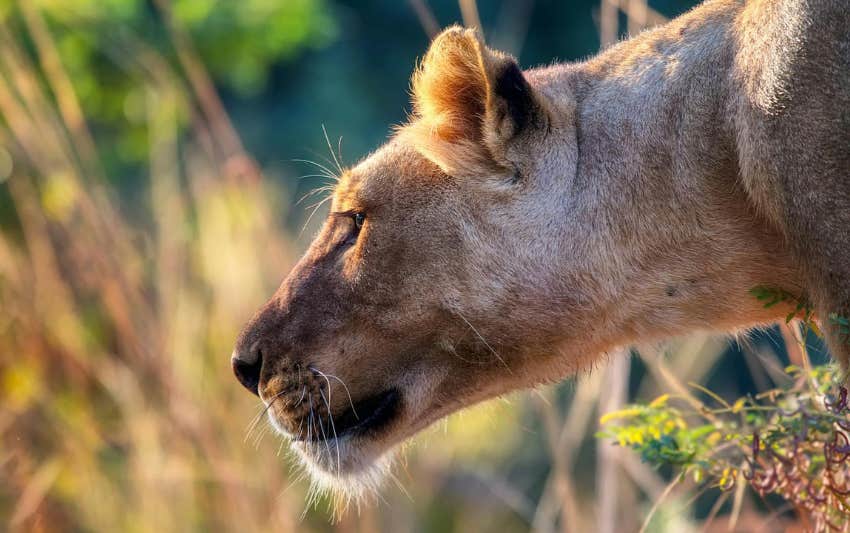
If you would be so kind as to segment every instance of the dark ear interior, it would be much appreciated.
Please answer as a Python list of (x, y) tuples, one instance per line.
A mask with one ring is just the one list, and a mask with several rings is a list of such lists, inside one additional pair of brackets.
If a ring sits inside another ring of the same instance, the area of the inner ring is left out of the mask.
[(510, 60), (502, 71), (497, 75), (494, 86), (494, 94), (501, 99), (501, 103), (507, 116), (512, 121), (514, 128), (513, 135), (519, 133), (529, 125), (535, 111), (535, 104), (531, 88), (516, 62)]
[(450, 174), (465, 173), (503, 173), (513, 167), (508, 158), (511, 142), (518, 134), (545, 121), (542, 96), (536, 94), (513, 57), (486, 47), (480, 35), (475, 31), (455, 27), (445, 31), (436, 38), (412, 79), (415, 114), (415, 120), (403, 129), (420, 151)]

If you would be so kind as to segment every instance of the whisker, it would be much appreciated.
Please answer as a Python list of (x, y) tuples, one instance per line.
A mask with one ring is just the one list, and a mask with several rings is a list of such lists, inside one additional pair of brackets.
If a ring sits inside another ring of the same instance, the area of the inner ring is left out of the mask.
[(314, 161), (303, 159), (293, 159), (292, 161), (296, 162), (300, 162), (313, 165), (318, 168), (322, 170), (326, 173), (325, 177), (327, 177), (337, 181), (339, 180), (339, 176), (327, 167), (321, 164)]
[(268, 411), (276, 400), (280, 398), (287, 391), (281, 391), (270, 399), (267, 405), (253, 418), (248, 427), (246, 431), (246, 435), (243, 442), (247, 442), (248, 438), (250, 437), (251, 433), (256, 427), (259, 422), (262, 418)]
[(342, 385), (346, 392), (352, 411), (357, 419), (359, 420), (359, 415), (357, 415), (350, 392), (346, 384), (338, 377), (334, 375), (327, 374), (321, 371), (314, 367), (308, 367), (313, 371), (317, 373), (327, 381), (328, 381), (329, 396), (330, 398), (330, 384), (327, 378), (332, 378), (338, 381)]
[(312, 398), (311, 396), (309, 408), (310, 407), (308, 420), (307, 433), (307, 438), (308, 446), (312, 441), (312, 437), (311, 439), (312, 434), (313, 424), (313, 411)]
[[(330, 387), (327, 400), (321, 390), (319, 391), (322, 398), (324, 400), (328, 410), (330, 426), (333, 433), (334, 438), (334, 442), (337, 454), (337, 474), (339, 475), (341, 472), (341, 453), (340, 455), (338, 436), (336, 431), (335, 426), (331, 412), (330, 401)], [(329, 452), (330, 455), (330, 449)]]
[(342, 162), (343, 158), (341, 152), (341, 146), (343, 138), (341, 135), (338, 140), (338, 146), (337, 153), (339, 157), (339, 161)]
[(333, 150), (324, 124), (322, 124), (322, 130), (329, 150), (339, 172), (341, 174), (344, 172)]
[(314, 211), (317, 210), (320, 206), (332, 198), (328, 197), (323, 199), (308, 206), (306, 206)]
[(510, 373), (511, 370), (503, 359), (481, 335), (476, 329), (459, 311), (455, 311), (458, 316), (469, 326), (476, 335), (493, 354), (502, 364)]
[(315, 214), (321, 206), (326, 202), (332, 198), (332, 196), (328, 196), (317, 203), (312, 205), (312, 210), (310, 214), (304, 224), (299, 234), (299, 239), (303, 234), (307, 226)]
[(457, 352), (453, 344), (445, 344), (441, 346), (447, 351), (456, 357), (460, 360), (469, 364), (478, 365), (483, 365), (488, 363), (485, 361), (477, 361), (465, 358), (458, 353)]
[(298, 401), (294, 404), (294, 407), (298, 407), (300, 405), (306, 395), (307, 387), (306, 385), (302, 387), (302, 392), (301, 396)]
[(296, 179), (300, 180), (308, 178), (328, 178), (333, 176), (329, 176), (325, 173), (321, 173), (319, 174), (307, 174), (299, 176), (298, 176), (294, 179)]
[[(330, 460), (331, 454), (329, 445), (323, 422), (319, 416), (318, 424), (321, 431), (324, 443), (327, 450), (328, 456), (328, 460)], [(327, 403), (327, 401), (324, 397), (320, 390), (323, 401), (324, 400), (328, 410), (328, 418), (332, 418), (330, 411), (330, 407)], [(312, 403), (312, 397), (311, 400)]]
[[(308, 152), (320, 159), (320, 162), (327, 165), (331, 170), (337, 166), (333, 159), (329, 158), (325, 155), (316, 151), (311, 149), (307, 149)], [(335, 171), (333, 174), (338, 175)]]
[(403, 485), (401, 481), (399, 480), (397, 476), (390, 471), (387, 474), (394, 484), (410, 502), (414, 501), (412, 497), (408, 491)]
[(336, 173), (332, 171), (333, 162), (325, 156), (313, 150), (308, 149), (307, 151), (311, 154), (321, 159), (320, 161), (315, 159), (291, 159), (292, 162), (300, 162), (312, 164), (325, 173), (332, 175), (336, 175)]
[(320, 186), (313, 189), (303, 195), (294, 205), (300, 205), (304, 200), (308, 198), (316, 195), (322, 192), (331, 192), (335, 189), (333, 185), (323, 185), (325, 186)]

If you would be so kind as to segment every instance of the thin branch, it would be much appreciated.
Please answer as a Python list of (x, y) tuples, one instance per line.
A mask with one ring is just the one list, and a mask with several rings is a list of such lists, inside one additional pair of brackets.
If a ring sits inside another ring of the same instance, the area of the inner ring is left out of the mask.
[(440, 32), (440, 25), (426, 1), (427, 0), (408, 0), (411, 7), (417, 16), (422, 27), (428, 37), (432, 40)]
[(476, 0), (458, 0), (464, 25), (469, 28), (477, 28), (483, 35), (484, 29), (480, 19)]
[(679, 475), (670, 482), (662, 494), (655, 502), (646, 517), (639, 532), (640, 533), (645, 533), (650, 525), (652, 519), (661, 505), (667, 498), (673, 490), (682, 480), (684, 476), (683, 475)]

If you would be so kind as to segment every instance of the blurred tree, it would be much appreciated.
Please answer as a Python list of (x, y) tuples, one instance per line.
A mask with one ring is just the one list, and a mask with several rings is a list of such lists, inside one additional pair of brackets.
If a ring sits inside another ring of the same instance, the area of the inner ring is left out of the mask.
[[(241, 97), (251, 97), (263, 92), (271, 66), (291, 60), (308, 49), (322, 47), (334, 39), (337, 27), (325, 0), (241, 0), (237, 2), (214, 0), (175, 0), (171, 2), (148, 0), (34, 0), (25, 11), (13, 0), (0, 0), (0, 18), (14, 40), (24, 47), (36, 48), (26, 27), (33, 22), (23, 11), (35, 12), (44, 19), (58, 50), (58, 55), (91, 125), (98, 145), (109, 176), (125, 176), (147, 154), (149, 135), (145, 125), (145, 87), (150, 83), (151, 71), (158, 71), (158, 75), (181, 77), (181, 68), (168, 33), (168, 14), (175, 28), (187, 32), (202, 60), (217, 84)], [(160, 64), (165, 57), (169, 64)], [(183, 123), (190, 117), (180, 117)]]

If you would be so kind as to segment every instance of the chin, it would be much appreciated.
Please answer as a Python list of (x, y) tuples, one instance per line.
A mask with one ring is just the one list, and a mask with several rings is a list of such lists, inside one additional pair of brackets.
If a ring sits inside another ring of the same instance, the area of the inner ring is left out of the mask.
[(394, 479), (391, 470), (396, 451), (400, 444), (446, 414), (445, 409), (429, 409), (426, 398), (433, 396), (433, 384), (436, 380), (416, 380), (411, 378), (408, 382), (362, 398), (329, 417), (320, 419), (325, 423), (307, 425), (313, 430), (307, 431), (301, 423), (297, 427), (287, 417), (288, 411), (278, 404), (273, 404), (268, 412), (272, 426), (290, 442), (290, 448), (311, 482), (308, 504), (316, 504), (320, 496), (327, 495), (337, 516), (352, 502), (358, 505), (366, 499), (377, 498), (378, 491), (387, 479)]
[(394, 456), (394, 431), (402, 421), (400, 395), (393, 390), (355, 405), (361, 415), (360, 419), (353, 417), (347, 412), (335, 417), (327, 430), (317, 435), (300, 435), (300, 439), (284, 429), (284, 425), (278, 419), (274, 409), (269, 410), (269, 419), (275, 430), (289, 440), (291, 449), (311, 482), (308, 504), (315, 504), (321, 496), (328, 496), (337, 515), (353, 502), (358, 505), (365, 499), (376, 494), (390, 474)]
[(309, 476), (311, 481), (311, 491), (317, 495), (331, 495), (335, 507), (342, 505), (343, 509), (351, 502), (358, 504), (365, 499), (376, 494), (390, 475), (395, 451), (383, 449), (374, 442), (369, 442), (360, 437), (345, 436), (321, 441), (292, 441), (292, 448)]

